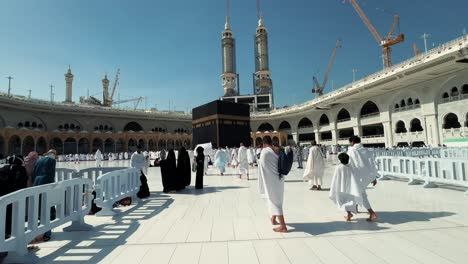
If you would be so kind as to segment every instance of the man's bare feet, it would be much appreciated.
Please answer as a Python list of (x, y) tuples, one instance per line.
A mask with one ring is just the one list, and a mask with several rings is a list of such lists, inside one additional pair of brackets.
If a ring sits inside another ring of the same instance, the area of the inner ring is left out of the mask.
[(247, 175), (247, 180), (251, 180), (249, 178), (249, 175)]
[(316, 189), (317, 189), (317, 185), (313, 185), (311, 188), (311, 190)]
[(377, 218), (377, 216), (375, 212), (374, 212), (370, 213), (369, 219), (368, 217), (366, 220), (366, 221), (371, 222), (375, 221)]
[(278, 222), (276, 220), (276, 216), (272, 216), (270, 220), (271, 220), (272, 225), (278, 225)]
[(317, 191), (323, 190), (322, 189), (320, 185), (319, 184), (317, 187)]
[(274, 230), (272, 231), (278, 232), (287, 233), (288, 231), (286, 226), (280, 226), (272, 229)]

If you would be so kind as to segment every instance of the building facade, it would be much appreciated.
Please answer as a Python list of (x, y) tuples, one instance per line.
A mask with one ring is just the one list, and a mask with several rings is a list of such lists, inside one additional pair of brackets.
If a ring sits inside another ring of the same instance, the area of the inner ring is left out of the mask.
[(363, 143), (369, 146), (419, 146), (424, 144), (434, 146), (442, 145), (461, 146), (468, 146), (468, 37), (464, 36), (425, 53), (394, 66), (366, 77), (344, 87), (300, 105), (252, 115), (251, 127), (253, 132), (282, 131), (287, 133), (290, 143), (306, 143), (314, 139), (319, 143), (330, 145), (346, 145), (350, 135), (361, 135)]
[(56, 149), (59, 154), (93, 153), (98, 149), (104, 152), (115, 152), (134, 151), (137, 145), (142, 145), (148, 150), (153, 150), (186, 147), (191, 147), (191, 116), (186, 114), (157, 112), (150, 112), (81, 105), (77, 104), (55, 103), (0, 94), (0, 151), (3, 155), (16, 154), (26, 154), (33, 150), (43, 154), (50, 148)]

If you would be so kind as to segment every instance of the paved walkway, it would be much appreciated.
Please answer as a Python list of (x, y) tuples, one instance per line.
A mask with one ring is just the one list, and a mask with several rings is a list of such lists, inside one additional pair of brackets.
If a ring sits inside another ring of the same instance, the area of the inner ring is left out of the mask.
[[(379, 221), (375, 223), (366, 222), (367, 213), (360, 213), (352, 223), (343, 222), (343, 215), (328, 198), (328, 191), (310, 191), (301, 178), (303, 170), (294, 170), (287, 178), (285, 188), (285, 216), (290, 232), (285, 234), (273, 233), (266, 205), (257, 191), (257, 169), (252, 169), (252, 181), (240, 180), (234, 175), (216, 176), (213, 168), (209, 170), (210, 175), (204, 178), (205, 187), (201, 192), (190, 188), (180, 193), (166, 195), (160, 192), (162, 188), (159, 168), (149, 168), (150, 197), (141, 204), (124, 208), (118, 217), (103, 217), (87, 216), (86, 221), (94, 226), (94, 230), (89, 232), (64, 233), (59, 229), (55, 230), (51, 241), (40, 245), (39, 263), (179, 263), (188, 264), (193, 263), (240, 264), (257, 263), (361, 263), (468, 263), (468, 199), (460, 191), (445, 189), (424, 189), (420, 186), (410, 186), (398, 181), (382, 181), (375, 187), (368, 190), (370, 200), (379, 217)], [(334, 168), (333, 164), (327, 164), (325, 187), (329, 185)], [(84, 167), (93, 165), (79, 164)], [(234, 172), (231, 168), (228, 173)]]

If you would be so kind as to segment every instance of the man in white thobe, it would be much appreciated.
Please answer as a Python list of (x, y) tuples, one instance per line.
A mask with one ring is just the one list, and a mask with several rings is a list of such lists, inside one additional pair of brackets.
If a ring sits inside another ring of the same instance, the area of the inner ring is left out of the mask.
[(143, 152), (141, 151), (142, 147), (138, 146), (137, 149), (138, 150), (134, 152), (131, 157), (130, 160), (131, 167), (139, 169), (142, 172), (146, 175), (147, 171), (146, 172), (147, 166), (146, 158)]
[(219, 171), (221, 176), (223, 176), (226, 168), (227, 160), (227, 154), (225, 150), (221, 148), (216, 152), (215, 156), (215, 160), (214, 164), (215, 166)]
[(247, 176), (247, 180), (249, 180), (249, 166), (247, 154), (248, 152), (247, 148), (242, 144), (244, 143), (240, 143), (240, 149), (239, 147), (237, 158), (238, 158), (239, 174), (239, 176), (240, 180), (243, 174), (244, 174)]
[(373, 221), (378, 218), (376, 214), (372, 209), (368, 199), (366, 191), (366, 187), (371, 183), (375, 186), (377, 183), (376, 177), (377, 179), (378, 174), (375, 162), (372, 155), (361, 143), (361, 139), (357, 136), (352, 136), (349, 140), (351, 146), (348, 150), (348, 154), (350, 158), (350, 163), (359, 182), (362, 190), (362, 204), (368, 211), (370, 215), (367, 221)]
[(337, 205), (339, 209), (347, 212), (347, 216), (345, 216), (346, 221), (350, 221), (353, 216), (352, 212), (357, 213), (356, 208), (358, 204), (362, 205), (363, 203), (362, 195), (363, 191), (359, 181), (354, 172), (353, 169), (349, 163), (349, 156), (345, 153), (340, 153), (338, 156), (340, 163), (336, 168), (330, 187), (329, 198)]
[(231, 165), (234, 169), (238, 164), (238, 152), (237, 148), (235, 148), (232, 150), (231, 159)]
[(102, 155), (100, 149), (98, 149), (95, 154), (95, 167), (101, 167)]
[(306, 167), (304, 173), (303, 178), (309, 180), (309, 185), (311, 186), (310, 190), (316, 189), (321, 191), (322, 180), (325, 166), (324, 162), (323, 157), (319, 148), (317, 145), (315, 140), (312, 140), (312, 146), (309, 150), (309, 155), (307, 160)]
[(259, 185), (259, 191), (268, 201), (271, 214), (271, 221), (272, 225), (278, 224), (276, 220), (278, 218), (280, 226), (273, 229), (276, 232), (287, 232), (287, 228), (285, 223), (283, 211), (284, 185), (284, 177), (280, 176), (278, 170), (278, 154), (273, 150), (271, 137), (265, 136), (263, 139), (263, 146), (258, 163), (258, 167), (259, 177), (258, 181)]

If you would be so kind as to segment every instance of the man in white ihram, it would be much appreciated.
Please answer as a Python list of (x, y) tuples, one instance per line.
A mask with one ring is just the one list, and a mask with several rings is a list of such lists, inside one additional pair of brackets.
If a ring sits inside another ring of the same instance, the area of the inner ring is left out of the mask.
[(273, 149), (271, 137), (265, 136), (263, 139), (263, 147), (258, 162), (259, 180), (258, 178), (259, 186), (259, 191), (268, 201), (271, 214), (271, 221), (272, 225), (278, 224), (276, 220), (278, 218), (280, 226), (273, 229), (276, 232), (288, 232), (284, 218), (283, 209), (284, 187), (284, 177), (279, 176), (278, 165), (278, 154)]
[(303, 178), (309, 180), (309, 185), (311, 186), (310, 190), (315, 189), (321, 191), (322, 179), (323, 177), (325, 164), (324, 163), (323, 157), (320, 150), (317, 145), (315, 140), (312, 140), (312, 146), (309, 150), (309, 155), (307, 159), (306, 167), (304, 173)]
[(247, 176), (247, 180), (249, 180), (249, 166), (247, 154), (247, 148), (242, 144), (244, 143), (240, 143), (240, 147), (238, 151), (238, 158), (239, 174), (239, 178), (241, 179), (243, 174)]
[(352, 136), (349, 140), (351, 146), (348, 150), (347, 154), (349, 155), (350, 164), (352, 167), (353, 171), (362, 191), (362, 201), (363, 205), (368, 211), (370, 215), (367, 221), (373, 221), (377, 219), (377, 215), (372, 209), (368, 199), (366, 191), (366, 187), (371, 183), (372, 183), (374, 187), (377, 183), (376, 177), (377, 179), (378, 174), (375, 162), (371, 154), (361, 143), (361, 139), (357, 136)]
[(98, 149), (95, 154), (95, 167), (101, 167), (102, 155), (100, 149)]

